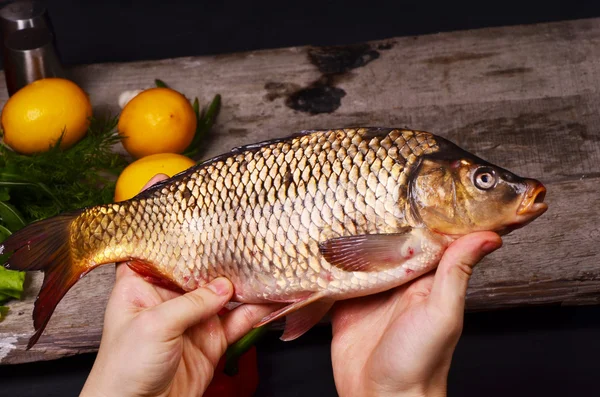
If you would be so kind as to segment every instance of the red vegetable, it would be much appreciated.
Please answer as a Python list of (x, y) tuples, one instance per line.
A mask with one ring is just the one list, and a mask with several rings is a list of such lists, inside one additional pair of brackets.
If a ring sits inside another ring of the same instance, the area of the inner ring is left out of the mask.
[[(226, 353), (220, 360), (215, 370), (214, 376), (212, 381), (205, 392), (203, 397), (251, 397), (255, 393), (258, 386), (258, 382), (257, 353), (254, 344), (265, 332), (265, 328), (261, 327), (251, 331), (228, 349)], [(222, 317), (230, 311), (224, 307), (217, 314)]]
[(212, 381), (205, 392), (203, 397), (251, 397), (255, 393), (258, 386), (258, 374), (256, 349), (254, 346), (239, 357), (237, 364), (237, 373), (233, 376), (225, 374), (225, 356), (221, 358), (217, 367)]

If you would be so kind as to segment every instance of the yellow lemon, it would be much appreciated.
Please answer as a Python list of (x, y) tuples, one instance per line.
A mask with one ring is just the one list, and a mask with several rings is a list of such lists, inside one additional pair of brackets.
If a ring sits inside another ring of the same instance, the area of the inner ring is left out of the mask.
[(85, 92), (74, 83), (68, 80), (59, 78), (46, 78), (34, 82), (22, 88), (8, 99), (2, 111), (1, 121), (4, 132), (4, 142), (14, 150), (20, 153), (29, 154), (46, 151), (55, 143), (64, 131), (63, 137), (60, 145), (61, 149), (67, 149), (84, 137), (89, 125), (89, 119), (92, 114), (92, 108), (89, 98)]
[(121, 135), (124, 148), (133, 156), (137, 158), (158, 153), (182, 153), (192, 141), (196, 131), (197, 121), (195, 113), (190, 103), (180, 92), (167, 88), (153, 88), (143, 91), (126, 104), (119, 118), (118, 129)]
[(182, 155), (171, 153), (161, 153), (144, 157), (129, 164), (121, 173), (116, 183), (115, 194), (115, 201), (122, 201), (127, 200), (137, 195), (146, 183), (154, 176), (160, 173), (168, 175), (170, 177), (178, 173), (187, 169), (196, 164), (192, 159)]

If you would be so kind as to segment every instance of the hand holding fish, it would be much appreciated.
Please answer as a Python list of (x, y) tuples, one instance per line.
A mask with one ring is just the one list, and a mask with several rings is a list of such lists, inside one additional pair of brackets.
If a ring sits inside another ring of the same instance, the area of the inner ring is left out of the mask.
[(480, 232), (467, 235), (454, 242), (447, 250), (441, 260), (437, 272), (382, 294), (340, 302), (334, 310), (332, 320), (333, 328), (332, 356), (334, 375), (339, 396), (383, 396), (387, 395), (402, 396), (446, 396), (446, 382), (452, 356), (462, 330), (466, 290), (473, 266), (485, 256), (500, 247), (502, 243), (498, 235), (490, 232)]
[[(244, 305), (221, 317), (216, 314), (230, 300), (234, 288), (226, 278), (217, 278), (206, 286), (183, 295), (147, 282), (124, 262), (117, 266), (116, 281), (107, 306), (101, 344), (96, 361), (80, 396), (131, 396), (150, 395), (154, 396), (185, 395), (193, 390), (200, 393), (208, 387), (218, 362), (228, 346), (249, 331), (255, 322), (274, 309), (267, 306), (253, 305)], [(156, 176), (146, 186), (167, 178), (166, 176)]]

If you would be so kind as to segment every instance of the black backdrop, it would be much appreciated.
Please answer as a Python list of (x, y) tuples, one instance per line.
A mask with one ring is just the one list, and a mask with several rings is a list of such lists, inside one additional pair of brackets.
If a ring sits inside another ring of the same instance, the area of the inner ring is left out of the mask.
[[(391, 37), (493, 26), (502, 26), (600, 16), (600, 1), (508, 0), (501, 2), (424, 0), (368, 1), (354, 5), (348, 1), (306, 0), (301, 2), (281, 1), (119, 1), (115, 0), (93, 1), (50, 0), (47, 4), (57, 34), (59, 50), (66, 64), (124, 61), (222, 53), (297, 45), (323, 45), (344, 44)], [(600, 396), (598, 377), (600, 350), (600, 307), (538, 307), (466, 315), (464, 332), (455, 355), (449, 381), (449, 394), (456, 396)], [(259, 346), (259, 365), (261, 380), (258, 396), (280, 396), (335, 395), (329, 356), (330, 327), (319, 327), (293, 343), (278, 342), (277, 334), (270, 334)], [(52, 362), (0, 367), (0, 396), (60, 396), (77, 395), (93, 363), (94, 355), (90, 354)]]

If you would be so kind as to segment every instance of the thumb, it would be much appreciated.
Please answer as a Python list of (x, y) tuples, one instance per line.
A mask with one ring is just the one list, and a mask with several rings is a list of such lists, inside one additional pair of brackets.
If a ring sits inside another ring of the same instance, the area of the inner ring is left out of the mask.
[(155, 175), (144, 185), (140, 191), (143, 191), (147, 189), (153, 185), (169, 178), (169, 176), (165, 174), (160, 173)]
[(464, 311), (466, 292), (473, 267), (487, 255), (501, 247), (503, 240), (494, 232), (478, 232), (463, 236), (451, 244), (442, 257), (435, 275), (430, 297), (430, 302), (447, 313), (452, 314), (462, 313)]
[(233, 291), (233, 287), (230, 281), (224, 277), (220, 277), (205, 286), (160, 304), (151, 309), (160, 321), (168, 325), (169, 329), (180, 335), (192, 326), (207, 320), (218, 313), (221, 308), (228, 302), (232, 295)]

